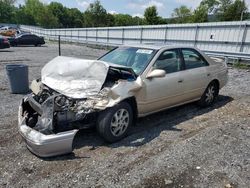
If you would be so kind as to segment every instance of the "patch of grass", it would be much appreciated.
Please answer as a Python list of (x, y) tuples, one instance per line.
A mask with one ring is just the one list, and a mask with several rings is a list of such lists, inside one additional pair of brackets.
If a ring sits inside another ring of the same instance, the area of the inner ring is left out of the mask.
[(234, 68), (241, 69), (245, 69), (250, 70), (250, 64), (248, 64), (237, 62), (238, 63), (234, 63), (233, 66)]
[(233, 66), (234, 68), (243, 69), (249, 69), (250, 71), (250, 64), (246, 63), (242, 63), (242, 62), (238, 60), (238, 62), (237, 60), (234, 64), (233, 62)]

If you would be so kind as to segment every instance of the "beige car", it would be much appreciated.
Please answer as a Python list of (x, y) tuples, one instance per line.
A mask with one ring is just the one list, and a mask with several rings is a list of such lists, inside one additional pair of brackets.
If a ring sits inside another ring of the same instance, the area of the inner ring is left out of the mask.
[(21, 134), (25, 140), (29, 149), (38, 156), (45, 157), (68, 153), (72, 151), (72, 144), (74, 137), (78, 130), (96, 126), (98, 132), (105, 140), (112, 143), (118, 141), (126, 136), (129, 128), (136, 122), (137, 117), (143, 117), (153, 113), (184, 104), (196, 101), (202, 106), (208, 106), (214, 103), (218, 95), (219, 91), (227, 82), (227, 65), (218, 59), (213, 60), (197, 49), (190, 47), (183, 47), (163, 45), (135, 45), (131, 46), (121, 46), (109, 52), (97, 60), (89, 60), (66, 57), (57, 57), (44, 66), (41, 73), (41, 79), (32, 81), (31, 87), (32, 93), (24, 97), (19, 108), (19, 129)]

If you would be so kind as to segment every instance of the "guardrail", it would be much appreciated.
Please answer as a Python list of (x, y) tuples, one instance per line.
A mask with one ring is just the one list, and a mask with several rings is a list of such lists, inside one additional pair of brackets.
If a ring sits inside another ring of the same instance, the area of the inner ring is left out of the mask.
[(222, 57), (230, 59), (239, 59), (250, 60), (250, 54), (240, 53), (234, 52), (236, 53), (232, 52), (220, 52), (208, 51), (204, 51), (207, 55), (215, 57)]
[(211, 23), (189, 24), (155, 25), (157, 26), (138, 26), (116, 27), (90, 28), (81, 28), (59, 29), (45, 29), (37, 27), (20, 25), (20, 29), (27, 31), (43, 36), (50, 40), (58, 40), (58, 36), (61, 36), (61, 41), (96, 44), (116, 46), (118, 45), (136, 43), (169, 43), (177, 45), (194, 46), (210, 54), (231, 58), (235, 58), (250, 59), (250, 21), (245, 21), (241, 22), (219, 22)]

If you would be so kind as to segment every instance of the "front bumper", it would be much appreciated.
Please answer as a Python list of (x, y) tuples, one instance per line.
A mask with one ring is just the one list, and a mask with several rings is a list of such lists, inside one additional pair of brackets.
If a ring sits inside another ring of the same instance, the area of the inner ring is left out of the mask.
[(25, 99), (24, 99), (19, 107), (18, 118), (18, 123), (19, 131), (26, 143), (27, 147), (30, 151), (38, 156), (43, 157), (49, 157), (53, 156), (60, 155), (72, 152), (73, 148), (72, 147), (74, 137), (78, 130), (73, 130), (62, 132), (55, 134), (46, 135), (39, 132), (26, 125), (26, 118), (28, 118), (23, 115), (23, 104)]

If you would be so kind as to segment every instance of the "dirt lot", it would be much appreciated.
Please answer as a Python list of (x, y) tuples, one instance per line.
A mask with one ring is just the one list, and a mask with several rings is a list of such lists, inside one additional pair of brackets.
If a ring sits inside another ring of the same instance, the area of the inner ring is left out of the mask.
[[(44, 47), (18, 47), (7, 50), (0, 50), (0, 97), (1, 101), (0, 114), (0, 187), (123, 187), (223, 187), (237, 187), (242, 188), (250, 186), (250, 72), (247, 70), (229, 69), (230, 80), (226, 87), (222, 89), (217, 103), (213, 107), (202, 109), (193, 104), (189, 104), (140, 119), (127, 138), (115, 144), (106, 144), (97, 134), (94, 130), (82, 131), (78, 133), (74, 141), (74, 153), (58, 157), (42, 159), (35, 156), (29, 152), (17, 131), (17, 114), (18, 104), (23, 95), (9, 94), (8, 84), (4, 65), (11, 63), (24, 63), (29, 65), (30, 79), (38, 78), (43, 65), (57, 55), (57, 49), (55, 44), (49, 44)], [(106, 52), (104, 51), (80, 46), (63, 44), (62, 49), (62, 55), (74, 56), (86, 58), (94, 58)]]

